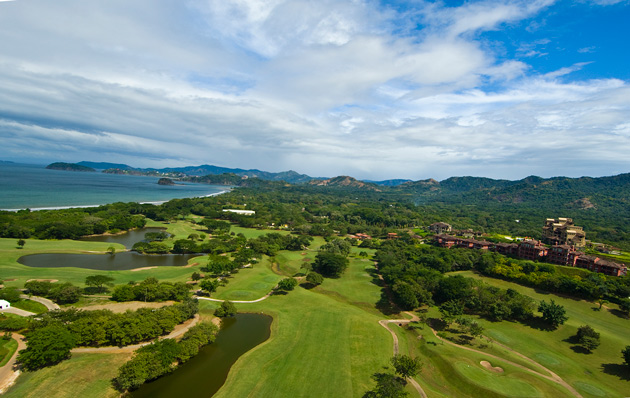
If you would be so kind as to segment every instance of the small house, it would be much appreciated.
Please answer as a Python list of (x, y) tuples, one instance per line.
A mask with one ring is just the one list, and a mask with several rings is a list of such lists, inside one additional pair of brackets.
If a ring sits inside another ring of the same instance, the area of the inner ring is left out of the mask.
[(10, 308), (10, 303), (8, 301), (4, 300), (0, 300), (0, 309), (6, 309)]

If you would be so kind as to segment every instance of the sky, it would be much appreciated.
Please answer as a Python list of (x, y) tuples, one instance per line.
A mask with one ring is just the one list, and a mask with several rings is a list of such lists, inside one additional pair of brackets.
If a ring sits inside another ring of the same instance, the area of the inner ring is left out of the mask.
[(156, 168), (208, 164), (276, 172), (290, 170), (314, 176), (349, 175), (364, 180), (445, 178), (452, 176), (481, 176), (516, 180), (530, 175), (575, 177), (613, 175), (630, 171), (630, 0), (550, 0), (410, 1), (331, 0), (0, 0), (0, 160), (34, 163), (104, 161)]

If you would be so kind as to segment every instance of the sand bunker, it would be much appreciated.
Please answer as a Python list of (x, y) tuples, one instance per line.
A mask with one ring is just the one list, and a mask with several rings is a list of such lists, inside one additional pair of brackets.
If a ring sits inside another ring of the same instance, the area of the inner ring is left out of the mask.
[(133, 269), (129, 270), (132, 272), (147, 270), (152, 269), (159, 268), (156, 266), (152, 266), (150, 267), (145, 267)]
[(496, 373), (502, 373), (505, 371), (500, 367), (493, 367), (490, 362), (486, 361), (481, 361), (480, 364), (486, 369)]
[(30, 279), (25, 282), (37, 281), (42, 282), (52, 282), (50, 283), (58, 282), (58, 280), (56, 279)]

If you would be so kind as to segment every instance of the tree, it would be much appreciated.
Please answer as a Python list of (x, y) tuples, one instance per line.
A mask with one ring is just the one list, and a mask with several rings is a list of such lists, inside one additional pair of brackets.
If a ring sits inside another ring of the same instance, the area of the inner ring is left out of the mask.
[(443, 320), (450, 325), (456, 317), (463, 314), (464, 306), (460, 302), (453, 300), (444, 303), (440, 305), (439, 310), (442, 315)]
[(91, 276), (87, 276), (84, 283), (88, 286), (95, 287), (98, 292), (104, 292), (108, 290), (103, 286), (105, 285), (112, 286), (113, 284), (114, 278), (106, 275), (93, 275)]
[(590, 352), (596, 348), (600, 345), (600, 334), (587, 324), (578, 328), (576, 336), (579, 344), (580, 345)]
[(345, 271), (348, 266), (349, 262), (345, 256), (338, 254), (327, 252), (321, 252), (317, 254), (314, 262), (313, 267), (316, 271), (326, 277), (334, 278), (338, 278)]
[(408, 393), (404, 389), (406, 385), (406, 381), (402, 378), (389, 373), (376, 373), (372, 375), (372, 379), (377, 383), (374, 389), (367, 391), (363, 396), (363, 398), (402, 398), (408, 396)]
[(18, 248), (21, 249), (23, 248), (26, 242), (24, 239), (19, 239), (17, 242)]
[(110, 255), (114, 255), (116, 252), (116, 250), (114, 246), (110, 246), (107, 249), (107, 251)]
[(205, 278), (200, 282), (200, 286), (203, 290), (208, 292), (209, 293), (215, 292), (220, 285), (220, 281), (216, 279)]
[(220, 317), (226, 317), (235, 315), (237, 313), (237, 309), (236, 308), (232, 302), (227, 300), (222, 302), (221, 306), (215, 310), (215, 316)]
[(479, 337), (483, 333), (484, 329), (480, 324), (476, 322), (472, 322), (469, 326), (468, 328), (469, 332), (473, 338), (475, 338)]
[(201, 279), (201, 274), (198, 272), (193, 272), (192, 277), (191, 275), (191, 279), (194, 281), (197, 281)]
[(21, 293), (18, 289), (14, 288), (4, 288), (0, 290), (0, 299), (3, 299), (12, 303), (20, 300), (20, 297)]
[(392, 356), (391, 362), (395, 370), (395, 373), (404, 378), (408, 378), (413, 377), (419, 372), (421, 368), (421, 364), (419, 359), (404, 355), (398, 355)]
[(289, 291), (293, 290), (297, 285), (298, 283), (296, 279), (292, 278), (283, 278), (278, 284), (278, 290)]
[(620, 299), (619, 308), (620, 310), (626, 314), (626, 316), (630, 315), (630, 299), (625, 298), (621, 300)]
[(323, 276), (315, 271), (310, 271), (306, 277), (306, 281), (311, 284), (314, 285), (319, 285), (323, 283)]
[(543, 320), (555, 329), (560, 325), (564, 323), (569, 318), (565, 315), (566, 311), (563, 306), (555, 303), (553, 299), (551, 299), (548, 305), (544, 300), (539, 304), (538, 311), (542, 313)]
[(58, 325), (52, 325), (37, 329), (27, 336), (28, 339), (27, 348), (21, 351), (17, 359), (26, 370), (32, 371), (61, 362), (61, 361), (70, 357), (70, 351), (75, 345), (75, 341), (73, 336), (65, 327)]
[(622, 351), (622, 355), (626, 364), (626, 365), (630, 366), (630, 345), (628, 346), (626, 346)]

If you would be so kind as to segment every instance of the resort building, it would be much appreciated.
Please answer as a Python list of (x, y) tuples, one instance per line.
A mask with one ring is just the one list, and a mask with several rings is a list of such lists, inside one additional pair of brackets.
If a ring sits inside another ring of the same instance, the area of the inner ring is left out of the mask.
[(6, 309), (10, 308), (10, 303), (8, 301), (4, 300), (0, 300), (0, 310)]
[(563, 218), (553, 219), (547, 218), (543, 230), (543, 241), (548, 244), (553, 245), (570, 245), (579, 248), (583, 248), (586, 242), (585, 238), (585, 234), (582, 227), (574, 225), (572, 218)]
[(584, 253), (576, 251), (573, 246), (567, 245), (555, 245), (549, 248), (537, 240), (524, 240), (520, 244), (512, 243), (496, 243), (465, 238), (444, 234), (433, 235), (434, 242), (439, 246), (446, 248), (456, 247), (494, 251), (501, 254), (531, 261), (542, 261), (554, 264), (583, 268), (596, 272), (614, 276), (622, 276), (627, 274), (627, 268), (625, 265), (602, 259), (598, 257), (586, 255)]
[(428, 230), (436, 234), (442, 234), (453, 231), (452, 230), (452, 226), (449, 224), (442, 222), (438, 222), (431, 224), (428, 228)]

